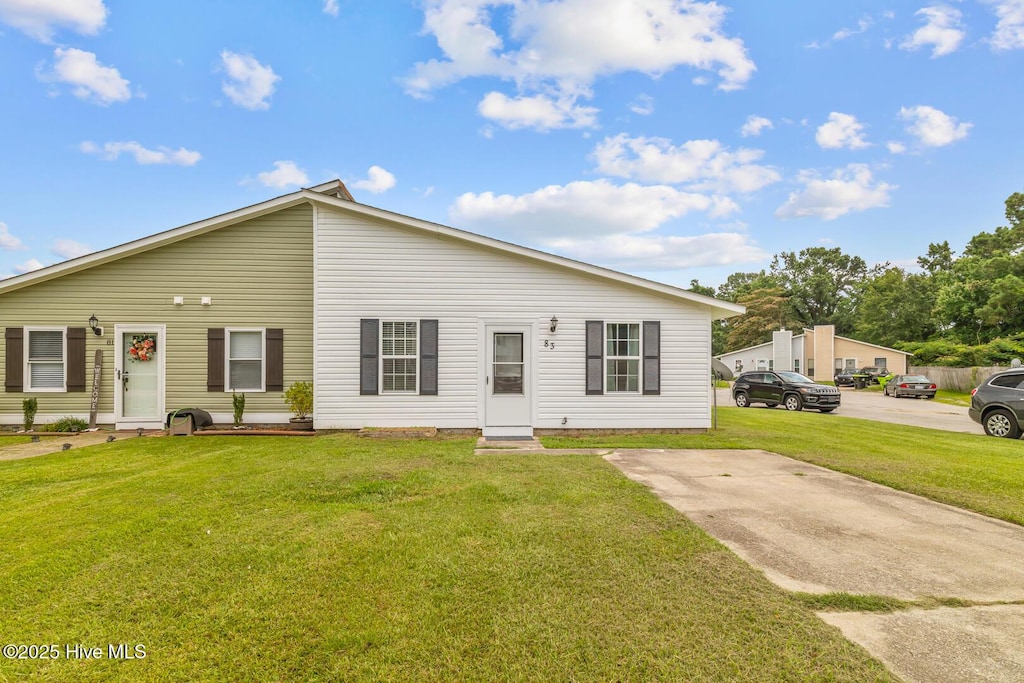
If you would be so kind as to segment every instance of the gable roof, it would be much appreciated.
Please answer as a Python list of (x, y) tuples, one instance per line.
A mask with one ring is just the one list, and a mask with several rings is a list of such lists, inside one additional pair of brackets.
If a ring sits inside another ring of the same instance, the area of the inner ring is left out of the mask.
[(236, 224), (240, 222), (306, 203), (324, 206), (390, 223), (402, 228), (426, 233), (583, 274), (707, 308), (714, 319), (731, 317), (745, 313), (745, 307), (698, 294), (676, 287), (488, 237), (355, 202), (345, 185), (338, 179), (309, 188), (306, 188), (240, 209), (149, 236), (0, 281), (0, 295), (18, 289), (107, 263)]
[[(912, 356), (915, 354), (896, 349), (866, 342), (838, 335), (833, 335), (833, 339), (841, 339), (845, 341), (866, 346), (880, 349), (908, 356)], [(764, 343), (722, 353), (715, 356), (715, 358), (720, 358), (727, 355), (749, 351), (760, 347), (772, 345), (775, 341), (769, 341)], [(795, 340), (805, 336), (807, 333), (814, 334), (813, 328), (803, 328), (803, 333), (797, 335), (793, 335), (792, 339)]]

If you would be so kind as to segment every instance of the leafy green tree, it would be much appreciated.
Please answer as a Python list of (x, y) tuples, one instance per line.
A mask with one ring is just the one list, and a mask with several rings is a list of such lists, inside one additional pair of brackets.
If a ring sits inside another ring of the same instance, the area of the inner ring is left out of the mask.
[(791, 329), (799, 324), (792, 316), (784, 290), (779, 287), (767, 287), (753, 290), (740, 297), (738, 302), (748, 308), (744, 315), (732, 319), (728, 327), (726, 349), (735, 350), (771, 341), (773, 331), (782, 328)]
[(955, 260), (938, 289), (936, 308), (937, 315), (954, 337), (968, 344), (983, 344), (997, 338), (1024, 331), (1024, 193), (1014, 193), (1005, 201), (1007, 225), (998, 227), (993, 232), (982, 232), (972, 237), (960, 258)]
[(862, 257), (847, 255), (839, 248), (810, 247), (797, 252), (782, 252), (773, 258), (770, 272), (784, 288), (794, 317), (801, 325), (809, 327), (820, 324), (834, 324), (838, 334), (848, 334), (853, 331), (858, 300), (862, 290), (869, 278), (881, 272), (889, 264), (869, 270)]
[(938, 323), (932, 313), (936, 290), (934, 277), (927, 274), (908, 274), (898, 267), (892, 267), (865, 284), (857, 310), (854, 336), (864, 341), (891, 347), (900, 342), (923, 341), (938, 332)]

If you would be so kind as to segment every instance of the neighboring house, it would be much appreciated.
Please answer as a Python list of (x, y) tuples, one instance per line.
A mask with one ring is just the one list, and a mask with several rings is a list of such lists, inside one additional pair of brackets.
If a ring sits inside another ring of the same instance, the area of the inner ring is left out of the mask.
[(909, 353), (836, 335), (833, 325), (819, 325), (811, 329), (805, 328), (802, 334), (794, 335), (789, 330), (780, 330), (773, 333), (773, 341), (715, 356), (734, 372), (753, 370), (782, 370), (799, 372), (819, 381), (832, 379), (836, 370), (873, 366), (886, 368), (895, 374), (907, 373)]
[[(101, 360), (98, 400), (99, 422), (125, 428), (161, 426), (168, 410), (196, 406), (210, 411), (217, 423), (231, 422), (232, 392), (246, 393), (246, 423), (281, 423), (289, 418), (281, 393), (295, 380), (314, 380), (314, 424), (317, 429), (404, 426), (481, 429), (488, 435), (529, 435), (536, 429), (639, 428), (704, 429), (710, 426), (710, 321), (741, 314), (743, 307), (665, 285), (356, 203), (340, 181), (334, 181), (0, 282), (0, 327), (4, 328), (0, 423), (20, 424), (23, 398), (38, 397), (39, 424), (65, 415), (88, 416), (97, 351)], [(96, 335), (88, 326), (91, 315), (98, 320)]]

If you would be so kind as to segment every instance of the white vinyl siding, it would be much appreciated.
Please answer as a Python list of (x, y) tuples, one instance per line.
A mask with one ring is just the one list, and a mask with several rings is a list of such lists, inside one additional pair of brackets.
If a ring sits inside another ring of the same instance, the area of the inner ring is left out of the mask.
[(241, 391), (265, 392), (265, 360), (266, 356), (265, 329), (239, 329), (225, 328), (227, 338), (225, 346), (227, 355), (226, 362), (225, 390), (230, 392)]
[(640, 389), (640, 354), (641, 344), (639, 323), (607, 323), (606, 328), (606, 380), (605, 391), (638, 393)]
[(383, 321), (381, 328), (381, 389), (383, 393), (415, 393), (417, 389), (418, 349), (417, 323), (413, 321), (402, 322), (398, 321)]
[(24, 332), (25, 356), (25, 390), (29, 392), (66, 392), (66, 328), (26, 328)]
[[(710, 426), (710, 314), (707, 309), (637, 288), (527, 259), (320, 206), (317, 211), (315, 308), (317, 376), (315, 426), (319, 429), (426, 425), (451, 428), (483, 427), (488, 324), (527, 324), (533, 331), (524, 338), (532, 387), (531, 421), (535, 428), (706, 428)], [(394, 393), (369, 397), (359, 395), (360, 319), (391, 320), (438, 319), (438, 395), (428, 396)], [(661, 395), (610, 393), (586, 396), (586, 320), (617, 321), (657, 320), (661, 322)], [(552, 315), (559, 317), (557, 332), (549, 332)]]

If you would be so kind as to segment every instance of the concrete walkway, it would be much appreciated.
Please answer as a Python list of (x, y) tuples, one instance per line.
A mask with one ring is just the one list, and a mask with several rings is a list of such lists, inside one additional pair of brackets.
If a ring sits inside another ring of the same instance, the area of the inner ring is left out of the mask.
[(821, 618), (841, 629), (846, 637), (860, 644), (906, 680), (933, 683), (972, 681), (1024, 681), (1024, 528), (764, 451), (619, 450), (604, 457), (634, 480), (644, 484), (779, 585), (793, 591), (891, 596), (899, 599), (958, 598), (980, 605), (963, 608), (917, 609), (887, 613), (821, 613)]
[[(117, 440), (139, 438), (136, 431), (110, 431), (103, 430), (94, 432), (85, 432), (56, 436), (42, 436), (39, 441), (0, 447), (0, 461), (15, 460), (39, 456), (62, 451), (64, 444), (70, 444), (73, 449), (105, 443), (111, 435)], [(144, 437), (161, 436), (165, 434), (162, 429), (144, 433)]]

